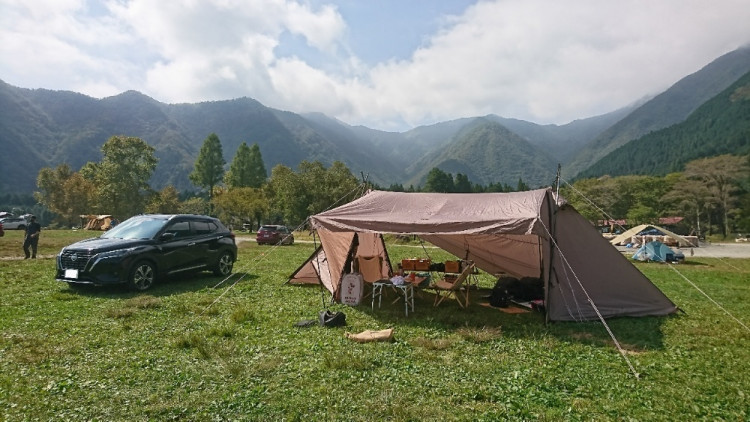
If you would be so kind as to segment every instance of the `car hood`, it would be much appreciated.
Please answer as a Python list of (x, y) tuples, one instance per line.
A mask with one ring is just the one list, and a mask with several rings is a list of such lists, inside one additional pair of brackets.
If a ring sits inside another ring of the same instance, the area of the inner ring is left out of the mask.
[(92, 239), (83, 240), (64, 247), (63, 250), (71, 251), (74, 250), (84, 250), (89, 251), (92, 253), (97, 253), (140, 246), (153, 243), (153, 241), (149, 239), (128, 239), (106, 238), (90, 238)]

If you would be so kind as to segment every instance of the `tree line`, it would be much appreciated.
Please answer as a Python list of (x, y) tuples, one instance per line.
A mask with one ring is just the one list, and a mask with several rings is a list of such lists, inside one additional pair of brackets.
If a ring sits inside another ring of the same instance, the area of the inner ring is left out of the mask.
[(727, 154), (708, 158), (703, 158), (688, 162), (682, 172), (668, 174), (664, 176), (644, 176), (636, 175), (580, 179), (561, 188), (561, 195), (572, 204), (585, 217), (593, 222), (611, 219), (625, 219), (630, 227), (639, 224), (657, 224), (660, 217), (682, 216), (685, 220), (684, 234), (703, 236), (719, 235), (725, 238), (736, 232), (745, 233), (750, 232), (750, 155), (738, 156)]
[[(140, 213), (189, 213), (214, 215), (231, 225), (251, 224), (254, 228), (264, 223), (287, 224), (296, 228), (305, 222), (308, 216), (355, 199), (360, 194), (363, 181), (354, 176), (345, 164), (337, 161), (327, 168), (320, 162), (301, 161), (296, 171), (280, 163), (272, 169), (269, 178), (258, 144), (241, 143), (227, 170), (219, 137), (212, 133), (204, 141), (188, 179), (200, 190), (192, 193), (179, 193), (171, 184), (159, 191), (152, 190), (148, 182), (158, 163), (153, 147), (137, 137), (113, 136), (101, 147), (103, 159), (98, 163), (89, 162), (76, 172), (66, 164), (39, 170), (35, 200), (55, 214), (60, 225), (69, 226), (80, 224), (80, 216), (90, 214), (110, 214), (121, 220)], [(561, 187), (561, 194), (592, 222), (607, 219), (627, 219), (629, 225), (657, 222), (659, 217), (683, 215), (692, 232), (703, 235), (750, 231), (750, 156), (723, 155), (693, 161), (687, 164), (684, 171), (663, 176), (625, 176), (581, 179)], [(520, 178), (515, 187), (500, 182), (485, 186), (472, 183), (465, 174), (451, 174), (434, 167), (427, 175), (424, 186), (404, 188), (400, 183), (384, 187), (369, 183), (372, 188), (395, 191), (450, 192), (507, 192), (529, 190), (529, 186)]]

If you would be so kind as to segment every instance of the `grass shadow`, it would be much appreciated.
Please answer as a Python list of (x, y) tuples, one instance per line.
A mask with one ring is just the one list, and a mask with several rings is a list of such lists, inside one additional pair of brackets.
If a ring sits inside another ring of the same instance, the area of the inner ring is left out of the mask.
[(249, 281), (257, 278), (259, 276), (241, 272), (233, 273), (227, 278), (218, 277), (206, 272), (181, 274), (177, 276), (164, 277), (148, 290), (142, 292), (131, 290), (127, 284), (121, 284), (105, 286), (77, 285), (71, 285), (62, 288), (61, 292), (72, 292), (80, 295), (108, 299), (127, 299), (145, 294), (157, 297), (176, 295), (198, 291), (210, 288), (225, 288), (231, 285), (241, 278), (240, 282)]
[[(366, 300), (356, 309), (379, 321), (383, 325), (395, 326), (400, 325), (424, 328), (437, 328), (460, 334), (467, 329), (480, 336), (482, 332), (493, 328), (502, 329), (502, 337), (519, 338), (539, 338), (543, 336), (551, 336), (562, 342), (575, 343), (600, 347), (612, 347), (614, 343), (607, 330), (599, 320), (583, 322), (555, 322), (545, 323), (544, 313), (519, 308), (514, 306), (507, 308), (495, 308), (488, 304), (488, 290), (471, 291), (470, 305), (465, 309), (460, 307), (455, 300), (446, 301), (434, 308), (434, 294), (422, 290), (419, 295), (415, 295), (415, 311), (406, 316), (402, 299), (392, 303), (397, 298), (393, 293), (383, 298), (382, 307), (372, 309), (371, 300)], [(664, 346), (663, 324), (671, 317), (624, 317), (607, 319), (606, 322), (622, 348), (630, 352), (642, 352), (648, 350), (662, 350)]]

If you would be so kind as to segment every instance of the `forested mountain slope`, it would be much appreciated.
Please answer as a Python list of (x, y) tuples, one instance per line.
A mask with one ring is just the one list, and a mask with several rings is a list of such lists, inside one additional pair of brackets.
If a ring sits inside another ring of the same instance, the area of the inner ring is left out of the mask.
[(750, 153), (750, 71), (734, 84), (696, 110), (682, 123), (648, 134), (617, 149), (580, 174), (580, 177), (596, 177), (607, 174), (613, 176), (632, 174), (653, 175), (662, 175), (672, 172), (681, 171), (687, 162), (700, 158), (728, 154), (742, 155)]
[(734, 51), (718, 58), (700, 70), (682, 79), (665, 91), (644, 104), (608, 129), (584, 147), (580, 152), (568, 165), (563, 167), (563, 174), (570, 177), (583, 171), (619, 147), (650, 132), (667, 127), (685, 120), (691, 113), (707, 101), (721, 92), (750, 70), (750, 45)]
[(556, 162), (544, 152), (498, 123), (487, 118), (477, 118), (458, 132), (447, 147), (415, 161), (410, 168), (409, 173), (414, 174), (407, 184), (422, 185), (429, 171), (434, 167), (451, 174), (461, 173), (468, 176), (469, 180), (485, 185), (492, 183), (503, 183), (515, 187), (519, 178), (531, 186), (549, 185), (553, 180), (556, 169)]

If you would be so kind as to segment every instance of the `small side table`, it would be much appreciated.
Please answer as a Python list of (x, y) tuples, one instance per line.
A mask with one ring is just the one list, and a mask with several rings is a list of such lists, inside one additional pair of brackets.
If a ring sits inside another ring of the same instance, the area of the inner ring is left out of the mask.
[[(404, 297), (405, 315), (408, 316), (410, 307), (412, 312), (414, 312), (414, 288), (411, 283), (407, 283), (400, 285), (395, 285), (390, 282), (373, 282), (372, 304), (372, 308), (374, 311), (374, 305), (377, 298), (379, 309), (382, 303), (383, 288), (387, 286), (400, 290), (400, 295)], [(401, 298), (397, 298), (393, 303), (394, 303)]]

